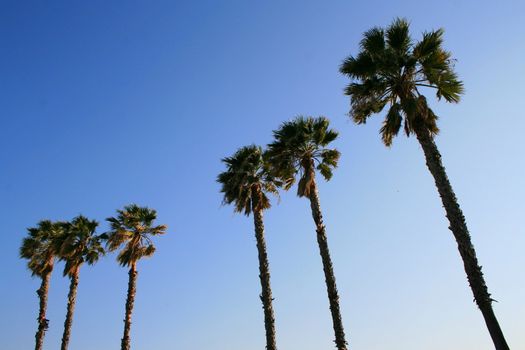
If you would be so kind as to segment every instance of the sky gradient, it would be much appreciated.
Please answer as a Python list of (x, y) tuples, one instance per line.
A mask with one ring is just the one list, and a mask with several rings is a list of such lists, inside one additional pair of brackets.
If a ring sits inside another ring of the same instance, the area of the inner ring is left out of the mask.
[[(432, 350), (492, 350), (491, 340), (473, 298), (437, 192), (417, 140), (400, 135), (389, 150), (383, 146), (378, 132), (383, 116), (375, 116), (364, 126), (354, 126), (348, 117), (349, 102), (342, 92), (347, 81), (337, 70), (345, 56), (357, 53), (362, 33), (372, 27), (388, 25), (397, 15), (409, 19), (414, 39), (426, 30), (445, 28), (445, 47), (454, 53), (457, 71), (467, 90), (460, 105), (432, 102), (442, 130), (436, 141), (473, 238), (500, 323), (512, 349), (525, 349), (525, 230), (523, 226), (525, 186), (523, 97), (525, 69), (525, 3), (518, 1), (483, 1), (399, 2), (303, 1), (27, 1), (1, 0), (0, 5), (0, 111), (2, 136), (0, 140), (0, 210), (5, 229), (1, 235), (0, 282), (0, 349), (11, 350), (33, 348), (38, 302), (35, 292), (39, 285), (17, 254), (26, 229), (41, 219), (68, 220), (81, 213), (101, 222), (99, 233), (109, 228), (103, 220), (131, 202), (158, 210), (159, 222), (169, 226), (168, 233), (156, 240), (157, 253), (140, 262), (132, 331), (132, 349), (238, 350), (264, 348), (264, 329), (253, 221), (222, 205), (216, 177), (224, 168), (220, 160), (245, 144), (267, 144), (280, 123), (297, 115), (327, 116), (341, 135), (335, 144), (343, 156), (331, 182), (318, 184), (341, 301), (342, 316), (351, 349)], [(295, 196), (293, 188), (264, 215), (279, 349), (335, 349), (323, 273), (308, 202)], [(117, 349), (122, 335), (128, 273), (110, 254), (93, 267), (82, 267), (70, 347), (75, 350)], [(47, 317), (51, 324), (43, 348), (58, 349), (62, 333), (69, 281), (61, 276), (63, 266), (59, 263), (52, 276)]]

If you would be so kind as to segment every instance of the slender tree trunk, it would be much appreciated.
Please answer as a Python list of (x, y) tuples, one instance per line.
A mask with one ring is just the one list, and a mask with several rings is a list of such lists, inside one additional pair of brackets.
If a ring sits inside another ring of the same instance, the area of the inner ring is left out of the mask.
[(131, 319), (136, 291), (136, 281), (138, 273), (136, 269), (136, 263), (132, 263), (129, 272), (129, 278), (127, 298), (126, 305), (126, 312), (124, 322), (125, 324), (124, 329), (124, 333), (121, 344), (121, 350), (130, 350), (130, 337)]
[(450, 183), (444, 167), (441, 161), (441, 156), (433, 139), (426, 129), (416, 129), (416, 136), (422, 147), (425, 155), (427, 166), (433, 176), (450, 224), (449, 228), (452, 232), (458, 245), (458, 249), (463, 261), (465, 271), (476, 302), (483, 316), (493, 342), (497, 350), (507, 350), (509, 349), (492, 307), (492, 299), (485, 282), (482, 271), (477, 259), (475, 250), (471, 241), (471, 237), (467, 228), (466, 222)]
[(37, 290), (37, 294), (39, 297), (39, 313), (37, 321), (38, 321), (38, 329), (35, 336), (35, 350), (42, 350), (45, 333), (49, 326), (49, 320), (46, 318), (47, 302), (49, 287), (50, 280), (53, 266), (53, 262), (50, 263), (51, 268), (42, 277), (41, 287)]
[(276, 344), (275, 323), (272, 301), (273, 300), (270, 282), (270, 276), (269, 265), (264, 234), (264, 226), (262, 209), (255, 208), (253, 213), (254, 217), (255, 233), (257, 244), (260, 274), (259, 275), (262, 289), (262, 293), (260, 296), (263, 306), (265, 323), (266, 339), (266, 350), (277, 350)]
[(316, 226), (317, 238), (318, 243), (322, 260), (330, 307), (333, 323), (333, 327), (335, 334), (335, 342), (338, 350), (347, 350), (347, 345), (339, 304), (339, 299), (333, 267), (328, 246), (326, 233), (321, 211), (319, 198), (315, 178), (315, 174), (312, 169), (311, 177), (312, 181), (309, 193), (312, 215)]
[(77, 268), (73, 275), (70, 278), (70, 285), (68, 297), (67, 311), (66, 318), (64, 324), (64, 330), (62, 339), (61, 350), (66, 350), (68, 349), (71, 331), (76, 300), (77, 290), (78, 285), (79, 281), (79, 268)]

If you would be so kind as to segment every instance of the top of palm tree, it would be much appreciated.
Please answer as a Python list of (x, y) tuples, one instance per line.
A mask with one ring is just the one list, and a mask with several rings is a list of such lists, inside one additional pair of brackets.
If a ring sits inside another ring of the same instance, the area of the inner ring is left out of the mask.
[(333, 169), (337, 166), (340, 155), (339, 150), (327, 148), (329, 144), (337, 138), (338, 132), (329, 128), (329, 120), (324, 117), (307, 117), (299, 116), (294, 119), (283, 123), (279, 129), (273, 132), (275, 141), (269, 144), (266, 154), (272, 173), (285, 183), (284, 189), (288, 190), (299, 176), (297, 196), (309, 196), (313, 178), (313, 172), (316, 168), (327, 181), (331, 179)]
[(22, 244), (19, 251), (20, 257), (28, 260), (27, 265), (33, 276), (37, 276), (42, 277), (51, 271), (53, 267), (53, 262), (56, 252), (56, 240), (60, 238), (63, 234), (63, 223), (59, 222), (53, 222), (49, 220), (43, 220), (38, 223), (36, 227), (28, 228), (28, 236), (23, 239)]
[(222, 186), (221, 191), (224, 195), (223, 204), (234, 204), (236, 212), (244, 212), (245, 215), (249, 215), (253, 210), (266, 209), (270, 208), (270, 200), (265, 193), (279, 194), (277, 189), (280, 185), (280, 182), (270, 176), (269, 172), (263, 157), (263, 152), (261, 146), (252, 145), (239, 148), (232, 157), (227, 157), (221, 160), (227, 165), (227, 170), (219, 174), (217, 180)]
[(110, 231), (101, 236), (107, 240), (108, 251), (116, 251), (120, 246), (124, 245), (117, 258), (118, 262), (123, 266), (130, 266), (138, 261), (141, 257), (149, 257), (156, 251), (150, 236), (164, 234), (167, 229), (166, 225), (153, 226), (154, 221), (157, 217), (156, 210), (145, 207), (140, 207), (135, 204), (125, 206), (123, 210), (117, 210), (117, 216), (105, 219), (110, 223), (111, 227)]
[(424, 128), (432, 135), (437, 134), (439, 130), (436, 123), (437, 117), (429, 107), (425, 98), (421, 92), (422, 88), (434, 89), (438, 99), (444, 98), (448, 102), (458, 103), (464, 90), (463, 85), (454, 71), (454, 62), (450, 53), (443, 48), (443, 29), (423, 33), (422, 39), (414, 43), (409, 34), (409, 23), (404, 19), (397, 18), (386, 28), (375, 27), (365, 32), (360, 45), (361, 50), (358, 55), (346, 58), (340, 67), (340, 72), (353, 80), (345, 89), (345, 94), (351, 96), (351, 109), (350, 114), (356, 124), (363, 124), (372, 114), (381, 112), (387, 104), (389, 109), (380, 132), (385, 145), (390, 146), (393, 138), (399, 133), (404, 116), (404, 129), (408, 137), (417, 128)]
[(73, 276), (80, 266), (85, 262), (92, 266), (99, 258), (105, 254), (104, 250), (101, 243), (101, 237), (94, 234), (99, 222), (94, 220), (90, 220), (84, 216), (79, 215), (70, 222), (64, 223), (64, 235), (56, 241), (58, 255), (60, 259), (65, 261), (64, 275)]

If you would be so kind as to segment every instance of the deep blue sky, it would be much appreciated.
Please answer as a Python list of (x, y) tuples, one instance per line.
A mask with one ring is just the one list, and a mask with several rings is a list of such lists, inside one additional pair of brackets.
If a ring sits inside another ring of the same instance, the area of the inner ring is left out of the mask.
[[(347, 80), (338, 74), (338, 64), (349, 54), (357, 52), (362, 32), (376, 25), (387, 25), (396, 15), (409, 18), (416, 39), (422, 31), (444, 27), (446, 47), (455, 54), (457, 72), (465, 83), (466, 93), (460, 105), (435, 104), (442, 131), (436, 141), (465, 214), (491, 293), (500, 302), (493, 304), (512, 349), (525, 349), (525, 278), (524, 183), (523, 106), (525, 66), (525, 4), (519, 1), (401, 1), (264, 1), (0, 1), (0, 117), (0, 200), (3, 225), (0, 260), (0, 349), (31, 349), (36, 328), (38, 279), (32, 279), (17, 251), (27, 228), (43, 218), (66, 220), (80, 213), (101, 221), (100, 233), (108, 227), (103, 220), (124, 205), (133, 202), (158, 209), (160, 223), (169, 224), (168, 235), (158, 238), (156, 256), (139, 263), (138, 291), (132, 329), (133, 349), (264, 349), (264, 332), (256, 251), (251, 218), (233, 214), (232, 207), (222, 207), (216, 176), (223, 168), (219, 160), (247, 143), (267, 144), (280, 123), (299, 114), (328, 116), (341, 136), (335, 143), (343, 157), (332, 181), (319, 186), (340, 295), (343, 318), (351, 348), (371, 350), (493, 349), (483, 320), (472, 299), (458, 253), (417, 140), (400, 136), (389, 150), (382, 145), (378, 133), (381, 119), (378, 115), (365, 126), (355, 126), (347, 119), (348, 100), (341, 92)], [(306, 200), (296, 198), (292, 189), (266, 215), (267, 241), (271, 267), (279, 348), (308, 350), (333, 348), (330, 316), (313, 224)], [(111, 254), (96, 266), (82, 268), (71, 346), (75, 350), (119, 348), (128, 275)], [(68, 285), (58, 265), (53, 276), (47, 312), (52, 325), (46, 337), (45, 349), (56, 349), (60, 343)]]

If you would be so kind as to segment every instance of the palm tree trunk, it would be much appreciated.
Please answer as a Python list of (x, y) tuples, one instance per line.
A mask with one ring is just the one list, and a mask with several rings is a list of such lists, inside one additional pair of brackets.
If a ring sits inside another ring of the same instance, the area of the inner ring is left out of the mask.
[(254, 209), (254, 217), (255, 233), (257, 244), (260, 274), (259, 275), (262, 289), (262, 293), (260, 296), (263, 306), (264, 311), (266, 338), (266, 350), (277, 350), (276, 344), (275, 323), (272, 301), (273, 300), (270, 282), (270, 278), (269, 263), (266, 249), (266, 245), (264, 235), (264, 231), (263, 214), (261, 209)]
[(124, 333), (121, 344), (121, 350), (130, 350), (130, 337), (131, 319), (136, 291), (136, 281), (138, 273), (136, 269), (136, 263), (132, 263), (129, 272), (129, 278), (127, 298), (126, 305), (126, 312), (124, 321), (125, 325), (124, 329)]
[(62, 339), (61, 350), (67, 350), (69, 343), (71, 331), (76, 300), (77, 290), (78, 285), (79, 281), (79, 270), (78, 267), (70, 278), (70, 285), (68, 297), (68, 301), (66, 318), (64, 324), (64, 331)]
[(49, 326), (49, 321), (46, 317), (47, 303), (48, 294), (50, 281), (52, 269), (52, 262), (51, 265), (51, 270), (43, 275), (41, 285), (37, 292), (38, 297), (39, 295), (39, 305), (38, 328), (35, 337), (36, 342), (35, 346), (35, 350), (42, 350), (43, 346), (44, 337), (45, 333)]
[(427, 166), (433, 176), (450, 224), (449, 228), (452, 232), (458, 245), (458, 249), (463, 261), (465, 271), (476, 302), (483, 316), (493, 342), (497, 350), (507, 350), (509, 349), (492, 307), (492, 299), (485, 282), (482, 271), (477, 259), (475, 250), (471, 241), (471, 237), (467, 228), (466, 222), (450, 183), (444, 167), (441, 161), (441, 156), (433, 139), (426, 129), (416, 129), (416, 136), (422, 147), (425, 155)]
[(343, 326), (339, 303), (339, 299), (333, 267), (328, 247), (327, 238), (322, 216), (319, 198), (313, 170), (312, 169), (311, 178), (311, 185), (309, 193), (312, 215), (316, 226), (317, 238), (318, 243), (322, 260), (330, 307), (333, 323), (333, 327), (335, 334), (335, 342), (338, 350), (347, 350), (347, 343), (345, 339), (345, 334)]

